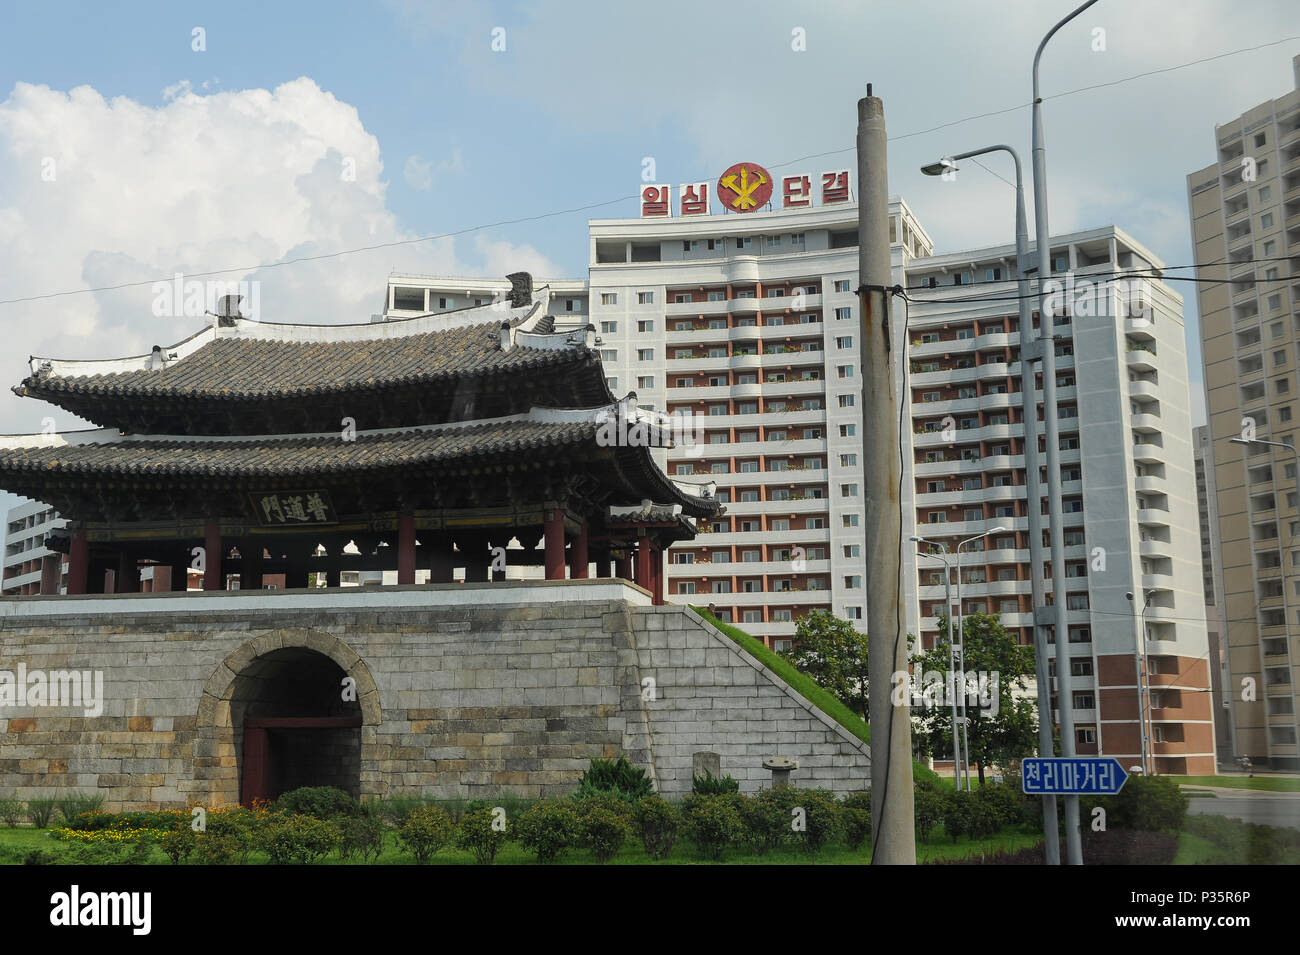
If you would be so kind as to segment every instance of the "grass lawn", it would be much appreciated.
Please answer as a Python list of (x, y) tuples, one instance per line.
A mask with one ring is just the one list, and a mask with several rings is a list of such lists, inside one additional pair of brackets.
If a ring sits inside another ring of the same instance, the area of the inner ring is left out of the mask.
[[(954, 844), (939, 826), (931, 835), (930, 843), (917, 843), (917, 861), (978, 856), (1002, 849), (1018, 849), (1041, 842), (1041, 833), (1023, 829), (1009, 829), (993, 837), (982, 839), (963, 837)], [(871, 856), (868, 845), (855, 851), (841, 844), (826, 849), (813, 858), (795, 848), (781, 847), (763, 855), (730, 847), (724, 854), (721, 865), (799, 865), (812, 863), (826, 865), (869, 864)], [(668, 860), (651, 860), (636, 841), (629, 841), (607, 865), (634, 865), (717, 864), (705, 858), (687, 840), (679, 840)], [(0, 829), (0, 848), (44, 849), (59, 856), (71, 851), (69, 844), (56, 841), (44, 831), (24, 827), (16, 829)], [(535, 857), (516, 843), (507, 842), (497, 854), (495, 865), (537, 865)], [(386, 835), (384, 852), (374, 864), (389, 865), (415, 865), (413, 858), (398, 849), (393, 833)], [(433, 865), (473, 865), (475, 860), (470, 852), (456, 849), (444, 849), (435, 855)], [(588, 850), (574, 849), (561, 856), (561, 864), (590, 865), (598, 863)], [(342, 860), (332, 853), (321, 865), (362, 865), (358, 859)], [(169, 859), (155, 847), (149, 865), (170, 865)], [(256, 851), (250, 854), (250, 864), (267, 864), (266, 854)]]
[(1203, 786), (1277, 792), (1300, 792), (1300, 777), (1234, 776), (1172, 776), (1170, 777), (1181, 786)]
[(1178, 851), (1172, 863), (1174, 865), (1194, 865), (1211, 863), (1219, 854), (1220, 850), (1214, 843), (1204, 837), (1183, 831), (1179, 838)]

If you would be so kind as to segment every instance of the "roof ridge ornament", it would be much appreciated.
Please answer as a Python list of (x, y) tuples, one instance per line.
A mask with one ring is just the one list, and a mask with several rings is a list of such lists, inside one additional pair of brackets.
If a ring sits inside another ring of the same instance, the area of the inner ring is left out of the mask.
[(506, 352), (510, 351), (514, 345), (514, 326), (508, 321), (502, 321), (499, 327), (499, 344), (501, 351)]
[(519, 271), (505, 276), (511, 283), (511, 288), (507, 294), (512, 306), (517, 307), (523, 307), (531, 303), (533, 299), (533, 280), (531, 274), (525, 271)]

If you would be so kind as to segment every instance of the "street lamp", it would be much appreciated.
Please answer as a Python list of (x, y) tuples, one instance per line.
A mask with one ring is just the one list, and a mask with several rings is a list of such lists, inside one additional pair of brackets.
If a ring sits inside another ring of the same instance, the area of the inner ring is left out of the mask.
[[(1039, 356), (1042, 362), (1049, 519), (1054, 597), (1053, 610), (1059, 693), (1063, 704), (1060, 708), (1060, 728), (1062, 757), (1075, 757), (1076, 749), (1073, 709), (1065, 702), (1071, 702), (1064, 543), (1055, 351), (1050, 311), (1048, 282), (1052, 269), (1052, 261), (1048, 217), (1045, 152), (1042, 121), (1042, 100), (1039, 84), (1039, 65), (1046, 43), (1065, 25), (1098, 1), (1087, 0), (1057, 23), (1044, 37), (1035, 52), (1032, 70), (1032, 151), (1040, 309)], [(1079, 800), (1074, 794), (1064, 796), (1067, 861), (1069, 865), (1083, 865), (1079, 825)], [(1056, 841), (1049, 838), (1049, 847)]]
[(957, 594), (957, 620), (956, 637), (957, 643), (955, 651), (961, 712), (961, 729), (963, 756), (963, 772), (965, 779), (965, 789), (970, 791), (969, 756), (969, 748), (965, 710), (965, 688), (963, 609), (961, 591), (961, 560), (963, 548), (968, 544), (1008, 529), (1002, 526), (998, 526), (989, 530), (961, 541), (956, 546)]
[[(1029, 250), (1021, 159), (1015, 149), (1006, 145), (996, 145), (961, 153), (921, 167), (925, 175), (938, 176), (957, 171), (957, 160), (1002, 150), (1011, 156), (1015, 170), (1015, 233), (1019, 336), (1021, 363), (1021, 396), (1027, 508), (1037, 695), (1039, 701), (1039, 756), (1050, 757), (1055, 753), (1050, 706), (1051, 686), (1046, 629), (1039, 615), (1047, 612), (1043, 571), (1045, 560), (1041, 511), (1042, 487), (1038, 464), (1037, 402), (1031, 356), (1037, 344), (1033, 334), (1033, 307), (1028, 276)], [(1054, 796), (1042, 798), (1045, 833), (1057, 833), (1057, 800)], [(1047, 863), (1059, 865), (1059, 843), (1055, 837), (1045, 839)]]
[[(1144, 601), (1139, 616), (1139, 637), (1135, 642), (1135, 665), (1138, 699), (1140, 747), (1143, 774), (1150, 775), (1153, 762), (1148, 756), (1151, 743), (1148, 723), (1149, 719), (1149, 675), (1144, 674), (1146, 633), (1145, 614), (1154, 590), (1146, 590), (1144, 594)], [(1134, 602), (1134, 593), (1126, 592), (1125, 596), (1130, 602)]]
[[(914, 543), (925, 543), (940, 549), (939, 553), (927, 553), (917, 550), (918, 556), (930, 556), (939, 558), (944, 564), (946, 620), (947, 638), (950, 660), (949, 675), (952, 680), (956, 671), (956, 661), (952, 635), (952, 613), (951, 566), (947, 556), (946, 544), (939, 542), (933, 542), (918, 536), (913, 536), (909, 539)], [(957, 695), (955, 686), (950, 699), (952, 722), (954, 787), (959, 789), (959, 768), (962, 764), (960, 739), (958, 733)]]

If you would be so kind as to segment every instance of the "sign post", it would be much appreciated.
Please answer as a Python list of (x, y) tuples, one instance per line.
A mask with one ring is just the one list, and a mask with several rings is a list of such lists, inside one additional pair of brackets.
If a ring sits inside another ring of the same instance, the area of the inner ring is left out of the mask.
[(1026, 758), (1022, 760), (1021, 769), (1023, 792), (1028, 795), (1115, 795), (1122, 789), (1129, 775), (1115, 757), (1048, 757), (1044, 758)]

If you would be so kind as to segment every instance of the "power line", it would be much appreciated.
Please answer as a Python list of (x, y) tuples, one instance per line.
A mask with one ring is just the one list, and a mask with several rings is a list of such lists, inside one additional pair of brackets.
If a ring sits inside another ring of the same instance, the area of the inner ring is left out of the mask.
[[(457, 230), (307, 256), (249, 266), (233, 267), (186, 273), (187, 278), (201, 278), (238, 273), (246, 273), (451, 238), (483, 230), (563, 216), (637, 199), (638, 193), (581, 206), (472, 226)], [(1044, 100), (1062, 98), (1097, 89), (1111, 87), (1149, 76), (1171, 72), (1219, 59), (1267, 48), (1300, 39), (1300, 34), (1265, 43), (1222, 53), (1155, 70), (1151, 70), (1103, 83), (1094, 84), (1046, 96)], [(163, 278), (46, 293), (0, 300), (0, 306), (25, 303), (69, 296), (149, 286), (172, 281), (173, 275)], [(889, 143), (928, 134), (976, 120), (997, 116), (1027, 108), (1031, 103), (1024, 103), (965, 117), (924, 129), (889, 137)], [(855, 151), (856, 145), (807, 155), (769, 166), (777, 169), (805, 161)], [(980, 164), (987, 171), (1001, 179), (1000, 175)]]

